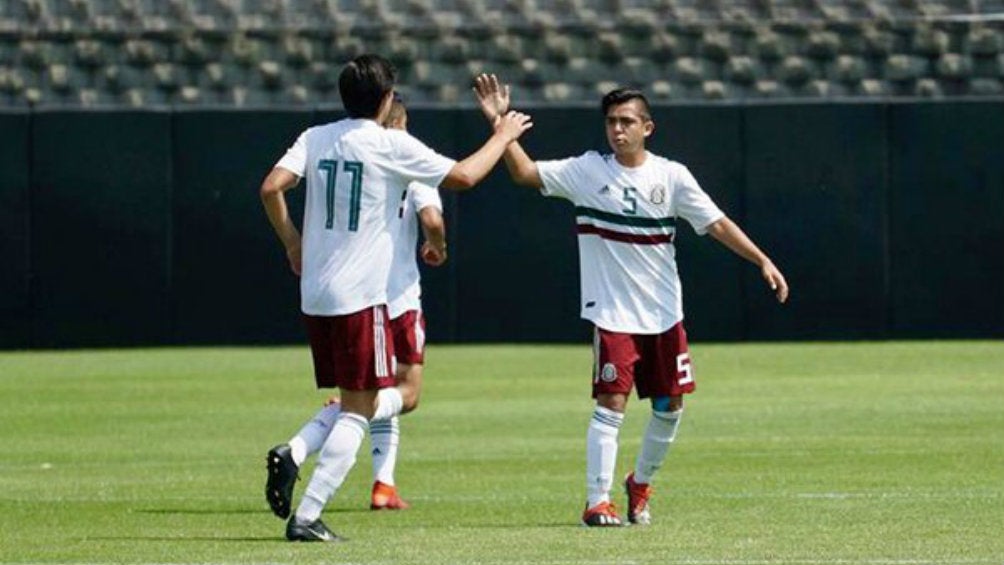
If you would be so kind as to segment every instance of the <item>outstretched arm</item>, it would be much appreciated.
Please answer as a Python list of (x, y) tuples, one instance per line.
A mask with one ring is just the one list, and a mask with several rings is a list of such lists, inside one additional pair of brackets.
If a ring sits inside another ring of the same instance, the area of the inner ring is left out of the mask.
[(765, 281), (775, 293), (777, 300), (782, 303), (788, 299), (789, 287), (784, 277), (766, 254), (761, 251), (733, 221), (726, 217), (709, 226), (708, 233), (731, 250), (737, 254), (758, 266)]
[(290, 171), (279, 167), (272, 169), (262, 183), (260, 190), (260, 196), (268, 218), (274, 230), (285, 248), (290, 267), (296, 275), (300, 275), (302, 266), (301, 236), (291, 219), (285, 199), (284, 192), (299, 184), (299, 177)]
[(445, 223), (441, 211), (434, 206), (426, 206), (418, 212), (419, 219), (425, 240), (421, 249), (421, 256), (424, 262), (431, 266), (441, 266), (447, 259)]
[[(493, 124), (510, 109), (510, 85), (500, 83), (496, 75), (480, 74), (475, 80), (474, 92), (480, 108), (488, 121)], [(507, 168), (515, 183), (521, 185), (539, 189), (543, 185), (536, 164), (521, 147), (517, 140), (506, 148), (504, 156)]]
[(524, 132), (533, 126), (530, 117), (521, 113), (511, 111), (495, 120), (494, 127), (494, 133), (482, 147), (470, 156), (454, 165), (441, 184), (443, 188), (462, 190), (470, 189), (485, 177), (502, 157), (508, 145), (516, 140)]

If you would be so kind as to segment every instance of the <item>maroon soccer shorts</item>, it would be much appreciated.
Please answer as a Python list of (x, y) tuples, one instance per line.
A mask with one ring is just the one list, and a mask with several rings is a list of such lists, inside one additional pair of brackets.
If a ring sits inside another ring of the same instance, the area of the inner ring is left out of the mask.
[(693, 392), (695, 388), (686, 335), (681, 321), (662, 334), (652, 335), (643, 335), (612, 332), (596, 327), (594, 338), (594, 357), (593, 398), (600, 394), (629, 394), (634, 385), (639, 398), (677, 396)]
[(424, 363), (425, 329), (426, 324), (424, 314), (419, 310), (410, 310), (391, 320), (391, 328), (395, 355), (399, 363), (411, 365)]
[(385, 306), (381, 305), (364, 309), (358, 312), (340, 316), (318, 316), (304, 315), (314, 366), (317, 388), (339, 388), (349, 390), (370, 390), (394, 386), (394, 353), (392, 337)]

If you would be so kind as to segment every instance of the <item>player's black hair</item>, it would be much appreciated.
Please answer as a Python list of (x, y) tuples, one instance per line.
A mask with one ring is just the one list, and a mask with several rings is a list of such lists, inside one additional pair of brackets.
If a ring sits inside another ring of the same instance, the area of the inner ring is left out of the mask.
[(379, 111), (380, 104), (387, 92), (392, 91), (397, 78), (397, 71), (391, 62), (376, 54), (364, 54), (355, 58), (346, 65), (341, 72), (339, 79), (339, 90), (343, 105), (349, 117), (354, 118), (375, 118)]
[(627, 102), (631, 100), (638, 100), (642, 103), (646, 119), (651, 119), (651, 114), (650, 107), (646, 97), (640, 90), (628, 88), (618, 88), (609, 92), (602, 98), (601, 105), (602, 111), (605, 117), (610, 108)]

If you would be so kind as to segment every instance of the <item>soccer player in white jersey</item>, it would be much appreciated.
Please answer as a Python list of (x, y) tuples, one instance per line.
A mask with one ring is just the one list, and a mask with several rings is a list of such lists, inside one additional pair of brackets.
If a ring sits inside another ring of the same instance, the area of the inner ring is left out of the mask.
[[(301, 277), (301, 304), (313, 359), (316, 385), (320, 388), (338, 387), (342, 408), (321, 451), (319, 460), (299, 505), (287, 523), (286, 538), (292, 541), (339, 541), (320, 519), (321, 512), (351, 470), (370, 418), (377, 412), (377, 391), (394, 386), (394, 355), (387, 314), (387, 291), (400, 196), (410, 182), (461, 189), (470, 188), (482, 179), (502, 156), (506, 146), (532, 126), (528, 116), (512, 111), (498, 121), (487, 143), (460, 163), (439, 155), (406, 132), (382, 127), (392, 103), (396, 71), (386, 58), (364, 54), (350, 61), (339, 74), (339, 90), (348, 118), (305, 130), (264, 180), (260, 192), (269, 221), (283, 245), (293, 271)], [(299, 184), (300, 177), (307, 177), (307, 189), (302, 236), (290, 217), (283, 193)], [(399, 402), (391, 412), (400, 412)]]
[[(602, 98), (606, 136), (612, 152), (606, 155), (592, 151), (564, 160), (534, 162), (516, 142), (506, 149), (505, 162), (515, 183), (540, 190), (543, 195), (564, 198), (575, 204), (580, 262), (582, 317), (595, 324), (593, 392), (596, 404), (587, 433), (587, 500), (581, 521), (588, 526), (622, 526), (610, 497), (618, 446), (618, 435), (632, 385), (640, 398), (650, 398), (652, 410), (634, 470), (624, 478), (630, 523), (649, 524), (650, 483), (675, 439), (683, 408), (683, 395), (694, 391), (694, 375), (683, 325), (681, 290), (673, 246), (678, 218), (688, 221), (698, 234), (708, 234), (760, 268), (763, 277), (782, 304), (788, 297), (788, 284), (770, 259), (713, 203), (685, 166), (648, 152), (644, 144), (655, 128), (646, 98), (639, 90), (616, 89)], [(486, 117), (494, 122), (509, 109), (509, 89), (493, 75), (480, 75), (476, 80), (475, 93)]]
[[(441, 266), (447, 259), (445, 226), (442, 213), (442, 203), (438, 189), (413, 181), (400, 199), (398, 235), (396, 239), (388, 289), (388, 312), (396, 359), (395, 383), (402, 395), (402, 415), (417, 408), (420, 395), (424, 360), (425, 318), (421, 308), (420, 272), (417, 263), (418, 234), (420, 226), (424, 239), (420, 254), (424, 262), (431, 266)], [(340, 412), (340, 402), (334, 397), (286, 443), (273, 447), (266, 458), (269, 462), (279, 466), (276, 473), (269, 472), (265, 490), (270, 507), (279, 517), (288, 517), (297, 470), (309, 456), (320, 451)], [(398, 510), (408, 508), (409, 504), (399, 496), (394, 478), (400, 434), (399, 419), (396, 415), (389, 418), (372, 419), (369, 424), (372, 451), (373, 483), (370, 504), (372, 510)], [(396, 96), (383, 126), (407, 131), (407, 112), (403, 102)], [(283, 462), (288, 471), (283, 472)]]

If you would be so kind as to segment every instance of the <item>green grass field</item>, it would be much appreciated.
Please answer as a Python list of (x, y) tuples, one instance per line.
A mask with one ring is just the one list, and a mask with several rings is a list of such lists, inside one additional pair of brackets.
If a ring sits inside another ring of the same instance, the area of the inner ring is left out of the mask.
[[(592, 406), (588, 393), (591, 356), (588, 346), (431, 346), (422, 408), (403, 419), (398, 484), (414, 508), (398, 513), (369, 511), (370, 460), (367, 449), (325, 515), (325, 522), (352, 541), (344, 544), (292, 544), (283, 540), (283, 522), (271, 515), (262, 497), (265, 450), (290, 436), (324, 398), (313, 389), (306, 348), (176, 349), (0, 354), (0, 563), (159, 563), (656, 564), (727, 564), (914, 565), (927, 563), (1004, 564), (1004, 342), (918, 342), (859, 344), (693, 345), (698, 392), (689, 399), (679, 438), (656, 482), (652, 526), (592, 531), (577, 525), (584, 500), (584, 437)], [(618, 476), (632, 465), (649, 407), (633, 400), (622, 432)]]

